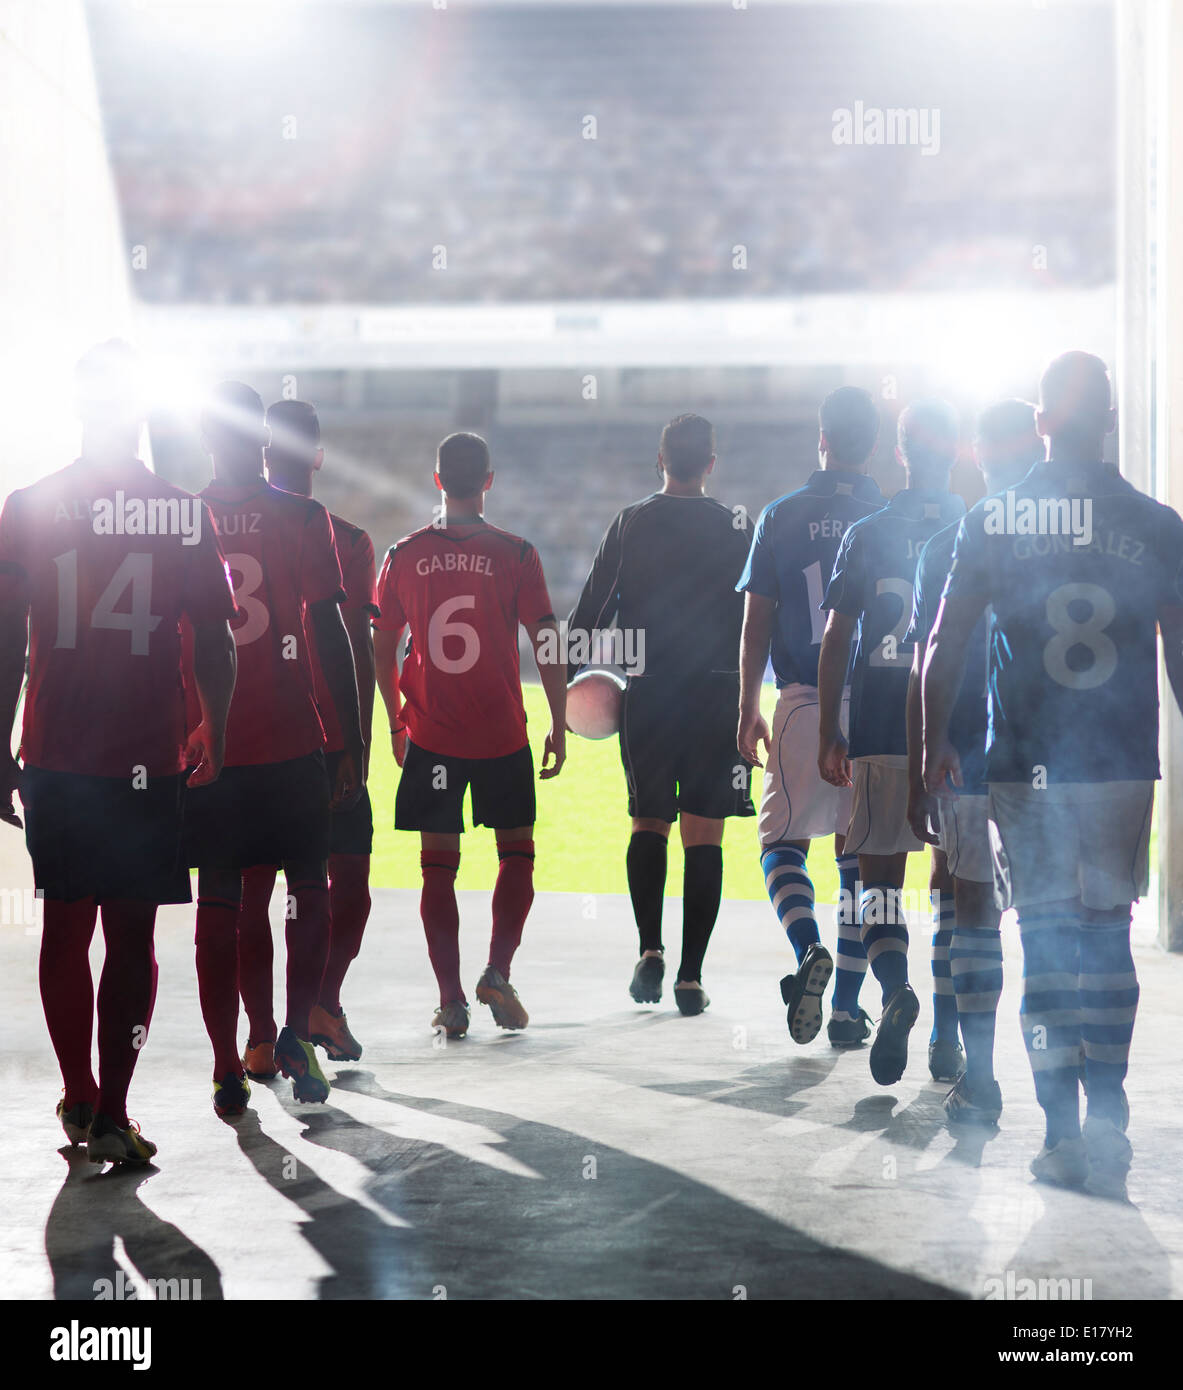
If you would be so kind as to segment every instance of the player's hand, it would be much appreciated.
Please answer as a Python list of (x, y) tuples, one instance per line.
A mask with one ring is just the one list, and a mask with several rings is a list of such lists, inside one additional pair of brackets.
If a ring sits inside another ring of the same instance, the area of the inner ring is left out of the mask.
[(924, 785), (927, 791), (938, 797), (948, 799), (956, 797), (958, 788), (963, 786), (959, 757), (952, 744), (946, 740), (939, 744), (925, 746)]
[(22, 822), (15, 809), (14, 796), (20, 785), (21, 769), (19, 764), (9, 752), (6, 757), (0, 760), (0, 820), (19, 829), (23, 827)]
[(362, 744), (351, 742), (351, 746), (347, 746), (338, 761), (330, 808), (335, 811), (351, 809), (357, 802), (364, 787), (364, 777), (359, 774), (359, 769), (364, 768), (364, 748)]
[(758, 746), (763, 743), (765, 751), (765, 756), (769, 756), (771, 732), (767, 723), (758, 709), (754, 713), (740, 716), (737, 737), (737, 749), (743, 759), (752, 766), (759, 767), (765, 766), (758, 756)]
[(407, 735), (405, 729), (391, 730), (391, 740), (392, 752), (398, 767), (403, 768), (405, 759)]
[(906, 813), (908, 822), (915, 837), (925, 843), (939, 846), (939, 837), (930, 830), (930, 818), (935, 820), (938, 810), (938, 799), (921, 786), (910, 786)]
[(194, 767), (185, 784), (189, 787), (198, 787), (208, 785), (216, 781), (223, 767), (225, 752), (224, 734), (218, 737), (206, 722), (202, 722), (190, 736), (184, 754), (186, 764)]
[(847, 739), (840, 734), (831, 740), (822, 738), (819, 743), (818, 767), (822, 779), (831, 785), (839, 787), (852, 786), (851, 764)]
[[(539, 773), (540, 780), (547, 780), (558, 775), (566, 759), (566, 736), (563, 730), (556, 731), (553, 724), (545, 739), (543, 756)], [(553, 758), (553, 765), (548, 765)]]

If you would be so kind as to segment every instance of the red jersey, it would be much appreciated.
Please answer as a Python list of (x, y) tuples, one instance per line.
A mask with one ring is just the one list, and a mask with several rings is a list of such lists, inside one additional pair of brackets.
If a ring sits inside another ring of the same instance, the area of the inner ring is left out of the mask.
[[(375, 592), (375, 557), (372, 541), (366, 532), (334, 514), (330, 514), (337, 556), (342, 575), (342, 583), (346, 596), (341, 605), (342, 616), (348, 620), (354, 614), (364, 611), (376, 617), (379, 612)], [(326, 752), (337, 752), (344, 750), (344, 740), (331, 695), (325, 682), (316, 651), (314, 636), (309, 627), (308, 635), (313, 665), (316, 698), (325, 734)]]
[(29, 603), (29, 676), (24, 709), (21, 755), (27, 764), (50, 770), (130, 779), (141, 766), (149, 776), (180, 773), (187, 736), (181, 638), (181, 616), (198, 625), (231, 619), (236, 613), (226, 566), (210, 513), (200, 500), (155, 475), (137, 459), (107, 467), (83, 459), (9, 496), (0, 516), (0, 597)]
[(518, 623), (537, 623), (553, 614), (538, 553), (528, 541), (479, 521), (426, 527), (398, 542), (388, 553), (378, 587), (378, 629), (397, 632), (409, 624), (412, 639), (399, 683), (405, 701), (402, 716), (412, 742), (428, 751), (465, 758), (491, 758), (513, 753), (528, 742), (520, 681)]
[[(227, 724), (225, 765), (234, 766), (281, 762), (323, 749), (324, 733), (316, 702), (311, 653), (305, 626), (308, 604), (344, 598), (329, 513), (313, 499), (274, 488), (262, 476), (245, 486), (214, 480), (201, 494), (213, 514), (232, 577), (239, 615), (233, 626), (238, 662), (237, 680)], [(197, 708), (196, 691), (190, 690), (191, 711)]]

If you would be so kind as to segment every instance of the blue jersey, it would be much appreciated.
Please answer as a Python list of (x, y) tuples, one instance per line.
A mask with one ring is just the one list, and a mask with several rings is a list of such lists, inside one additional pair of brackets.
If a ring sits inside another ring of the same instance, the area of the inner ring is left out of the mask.
[[(985, 613), (975, 626), (968, 648), (964, 678), (950, 717), (949, 739), (959, 756), (964, 794), (984, 794), (985, 753), (988, 711), (986, 690), (988, 623)], [(919, 556), (913, 594), (912, 620), (906, 639), (909, 643), (923, 647), (932, 631), (951, 564), (960, 520), (938, 532), (924, 545)]]
[(818, 655), (825, 622), (821, 607), (824, 588), (847, 527), (885, 505), (877, 483), (864, 474), (835, 470), (816, 470), (803, 487), (768, 504), (759, 518), (746, 564), (737, 589), (776, 600), (776, 618), (771, 640), (771, 660), (778, 688), (791, 684), (817, 685)]
[(993, 607), (988, 663), (989, 711), (986, 781), (1035, 783), (1044, 768), (1048, 783), (1088, 783), (1158, 778), (1157, 616), (1162, 607), (1183, 605), (1183, 518), (1140, 492), (1104, 463), (1066, 469), (1042, 462), (1013, 490), (1017, 505), (1024, 499), (1091, 499), (1091, 537), (1078, 546), (1072, 534), (1029, 534), (1001, 531), (994, 499), (987, 498), (968, 514), (959, 531), (945, 594), (980, 599)]
[(905, 641), (912, 614), (913, 585), (920, 549), (937, 531), (965, 514), (964, 500), (951, 493), (905, 489), (896, 494), (885, 507), (851, 526), (844, 536), (822, 606), (859, 620), (851, 686), (849, 756), (906, 755), (906, 693), (913, 648)]

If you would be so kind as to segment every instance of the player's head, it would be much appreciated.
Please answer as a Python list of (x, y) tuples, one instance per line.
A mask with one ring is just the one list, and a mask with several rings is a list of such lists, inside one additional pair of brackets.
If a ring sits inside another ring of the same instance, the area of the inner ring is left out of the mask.
[(287, 399), (274, 402), (266, 411), (266, 423), (271, 439), (263, 452), (269, 479), (282, 488), (289, 482), (304, 487), (310, 486), (311, 474), (321, 468), (323, 461), (320, 426), (316, 410), (309, 402)]
[(263, 449), (270, 441), (262, 399), (255, 390), (245, 383), (229, 380), (218, 383), (209, 394), (201, 415), (201, 429), (207, 449), (213, 458), (216, 466), (220, 463), (261, 471)]
[(436, 485), (450, 500), (468, 502), (479, 500), (492, 484), (493, 476), (490, 466), (489, 444), (480, 436), (469, 432), (457, 432), (446, 437), (438, 446), (435, 476)]
[(980, 415), (974, 443), (975, 458), (984, 478), (988, 492), (993, 493), (1015, 486), (1033, 466), (1045, 457), (1044, 443), (1035, 429), (1035, 406), (1017, 397), (998, 401), (985, 408)]
[(137, 431), (146, 416), (146, 402), (143, 389), (142, 366), (139, 357), (127, 342), (112, 338), (89, 349), (76, 364), (74, 371), (74, 388), (76, 411), (86, 431)]
[(879, 411), (870, 393), (858, 387), (842, 386), (829, 393), (823, 401), (819, 411), (819, 458), (823, 467), (865, 471), (867, 463), (874, 449), (879, 429)]
[(658, 459), (659, 467), (667, 476), (679, 482), (692, 484), (701, 481), (712, 471), (715, 461), (715, 434), (713, 425), (702, 417), (689, 412), (673, 418), (663, 429), (660, 442)]
[(957, 458), (960, 430), (958, 413), (952, 405), (940, 398), (922, 398), (907, 405), (899, 416), (897, 432), (897, 456), (907, 469), (913, 486), (939, 489), (947, 487), (949, 474)]
[(1045, 370), (1040, 382), (1036, 429), (1051, 442), (1053, 456), (1058, 452), (1083, 458), (1100, 459), (1105, 435), (1114, 429), (1116, 414), (1112, 407), (1111, 383), (1105, 363), (1094, 355), (1080, 351), (1069, 351), (1054, 359)]

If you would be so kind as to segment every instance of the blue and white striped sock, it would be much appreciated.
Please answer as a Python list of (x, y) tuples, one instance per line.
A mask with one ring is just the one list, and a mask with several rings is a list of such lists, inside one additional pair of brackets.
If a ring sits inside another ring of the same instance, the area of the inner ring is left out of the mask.
[(893, 993), (908, 983), (907, 960), (908, 932), (899, 889), (888, 882), (866, 886), (859, 898), (859, 925), (862, 940), (870, 967), (881, 987), (884, 1005)]
[(993, 1057), (997, 1010), (1003, 984), (1003, 956), (1000, 930), (956, 926), (949, 954), (951, 973), (970, 1082), (993, 1080)]
[(833, 994), (831, 1003), (832, 1011), (856, 1018), (859, 1012), (859, 994), (867, 969), (867, 960), (857, 919), (857, 900), (859, 892), (857, 855), (836, 855), (840, 887), (836, 916), (837, 932), (837, 947)]
[(815, 890), (806, 868), (807, 851), (790, 844), (775, 844), (766, 849), (761, 856), (761, 864), (770, 900), (800, 963), (809, 945), (820, 941), (815, 909)]
[(1130, 946), (1130, 914), (1127, 908), (1123, 914), (1115, 909), (1113, 921), (1100, 925), (1082, 925), (1080, 932), (1080, 979), (1081, 1030), (1088, 1088), (1088, 1113), (1123, 1124), (1124, 1116), (1121, 1094), (1128, 1067), (1128, 1059), (1139, 996), (1139, 987)]
[(950, 952), (954, 931), (954, 900), (952, 894), (933, 889), (930, 893), (933, 914), (932, 961), (934, 1022), (930, 1041), (956, 1042), (958, 1038), (958, 1009), (950, 967)]
[(1023, 998), (1020, 1011), (1023, 1034), (1033, 1074), (1037, 1100), (1045, 1114), (1048, 1146), (1079, 1135), (1079, 1075), (1081, 1040), (1079, 923), (1073, 918), (1051, 908), (1020, 909), (1019, 924), (1024, 956)]

